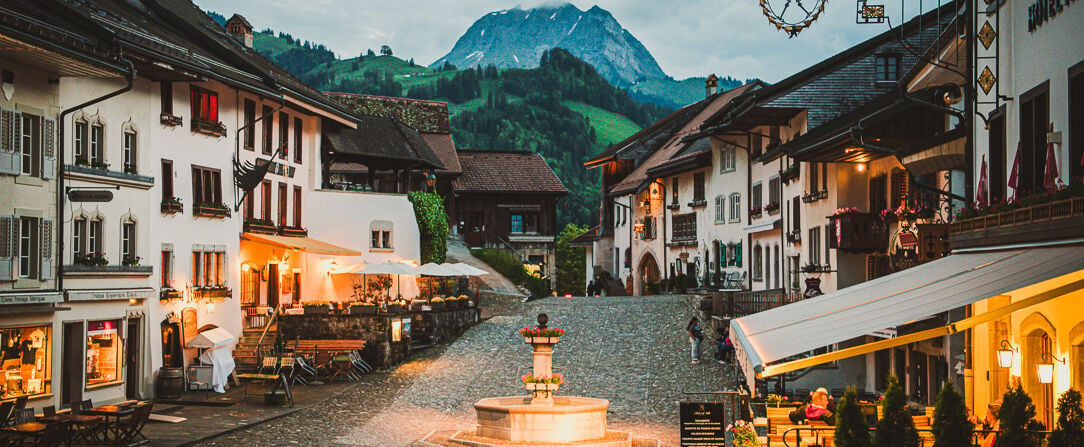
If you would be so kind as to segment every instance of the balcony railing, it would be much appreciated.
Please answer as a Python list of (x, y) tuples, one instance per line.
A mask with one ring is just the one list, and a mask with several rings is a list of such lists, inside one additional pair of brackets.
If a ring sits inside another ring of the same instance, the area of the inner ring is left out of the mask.
[(952, 223), (950, 239), (953, 249), (1035, 242), (1084, 237), (1084, 196), (1065, 199), (962, 220)]
[(783, 289), (771, 289), (760, 291), (718, 292), (714, 301), (714, 313), (732, 318), (737, 318), (769, 310), (775, 308), (800, 301), (805, 298), (801, 291), (787, 291)]
[(878, 215), (858, 212), (850, 212), (831, 216), (836, 234), (829, 238), (829, 248), (836, 248), (847, 253), (866, 253), (883, 252), (887, 250), (888, 237), (886, 224)]

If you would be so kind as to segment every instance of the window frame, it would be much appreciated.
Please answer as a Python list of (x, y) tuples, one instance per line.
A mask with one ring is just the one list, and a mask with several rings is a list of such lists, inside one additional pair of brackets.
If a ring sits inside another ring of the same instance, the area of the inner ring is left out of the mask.
[(138, 149), (137, 134), (134, 129), (127, 129), (122, 134), (122, 158), (124, 171), (133, 173), (138, 172)]
[(161, 115), (168, 115), (172, 116), (174, 112), (173, 93), (173, 85), (171, 81), (162, 81), (160, 84)]
[(169, 159), (161, 159), (162, 191), (162, 202), (175, 198), (175, 189), (173, 165), (173, 161)]
[(815, 226), (808, 229), (808, 235), (809, 239), (808, 244), (808, 254), (809, 264), (820, 266), (822, 265), (821, 260), (821, 226)]
[(121, 260), (122, 264), (128, 259), (137, 257), (136, 250), (137, 230), (135, 221), (131, 219), (126, 219), (121, 222), (120, 241)]
[(736, 171), (736, 148), (732, 145), (726, 142), (720, 149), (720, 169), (719, 173), (723, 174)]
[(255, 149), (255, 143), (256, 131), (255, 127), (256, 119), (256, 102), (251, 99), (246, 98), (243, 102), (243, 114), (245, 126), (243, 134), (243, 143), (242, 145), (245, 150), (254, 151)]
[(673, 177), (671, 182), (672, 186), (672, 205), (679, 205), (679, 177)]
[(190, 88), (192, 119), (195, 120), (213, 124), (219, 123), (218, 102), (218, 93), (212, 90), (198, 86), (192, 85)]
[(261, 182), (261, 220), (265, 221), (271, 221), (272, 216), (271, 211), (271, 181), (266, 179)]
[(729, 222), (739, 222), (742, 220), (741, 207), (741, 198), (740, 193), (735, 192), (730, 195), (730, 213)]
[(293, 188), (293, 226), (296, 228), (302, 228), (302, 187), (295, 185)]
[(902, 58), (900, 54), (896, 53), (881, 53), (874, 56), (874, 80), (876, 84), (895, 83), (899, 81), (901, 73), (901, 68)]
[(261, 150), (264, 155), (273, 155), (273, 126), (275, 118), (273, 114), (273, 108), (265, 105), (262, 108), (262, 115), (264, 118), (260, 121), (262, 126), (262, 133)]
[(174, 265), (173, 250), (164, 248), (160, 252), (160, 262), (159, 266), (160, 283), (160, 287), (172, 289), (172, 273)]
[(39, 279), (41, 267), (41, 218), (30, 216), (18, 216), (20, 223), (19, 228), (17, 254), (18, 257), (17, 274), (18, 279)]
[(298, 164), (302, 164), (303, 160), (302, 152), (303, 140), (303, 131), (304, 125), (301, 117), (293, 117), (293, 142), (294, 146), (293, 151), (293, 161)]
[(78, 119), (74, 121), (73, 140), (73, 158), (76, 164), (81, 160), (89, 164), (88, 144), (89, 140), (89, 124), (86, 120)]
[(706, 201), (706, 183), (705, 174), (702, 172), (693, 173), (693, 202), (702, 202)]
[(221, 170), (197, 165), (191, 165), (192, 172), (193, 202), (194, 205), (212, 205), (219, 206), (224, 203), (222, 199), (221, 174)]
[(87, 239), (86, 254), (99, 255), (103, 255), (102, 248), (104, 245), (104, 225), (102, 217), (95, 217), (88, 220), (87, 233)]
[(279, 182), (278, 187), (278, 211), (276, 224), (281, 227), (287, 226), (288, 206), (288, 188), (287, 183)]
[(278, 144), (282, 151), (282, 156), (284, 160), (288, 159), (289, 153), (289, 144), (290, 140), (289, 136), (290, 128), (290, 118), (287, 112), (281, 110), (278, 114)]
[(104, 147), (104, 127), (102, 123), (98, 122), (89, 125), (89, 136), (87, 159), (91, 165), (98, 164), (104, 164), (105, 160)]
[(726, 221), (727, 210), (726, 205), (726, 196), (721, 194), (715, 197), (715, 223), (725, 223)]
[(44, 120), (39, 116), (24, 112), (21, 112), (21, 122), (20, 137), (24, 140), (20, 142), (18, 156), (21, 157), (21, 174), (36, 177), (41, 177), (42, 173), (42, 127)]

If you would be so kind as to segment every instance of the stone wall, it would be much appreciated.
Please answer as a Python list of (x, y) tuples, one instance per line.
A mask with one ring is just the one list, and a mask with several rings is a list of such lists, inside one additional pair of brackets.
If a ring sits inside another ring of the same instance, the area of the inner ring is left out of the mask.
[[(286, 343), (298, 338), (305, 340), (366, 340), (366, 346), (362, 353), (364, 360), (375, 368), (386, 368), (396, 365), (410, 356), (413, 341), (417, 344), (430, 344), (455, 338), (480, 321), (480, 312), (478, 308), (432, 311), (415, 311), (392, 314), (359, 315), (339, 314), (313, 315), (278, 315), (278, 332)], [(392, 342), (392, 321), (409, 319), (410, 329), (409, 335), (405, 327), (400, 341)]]

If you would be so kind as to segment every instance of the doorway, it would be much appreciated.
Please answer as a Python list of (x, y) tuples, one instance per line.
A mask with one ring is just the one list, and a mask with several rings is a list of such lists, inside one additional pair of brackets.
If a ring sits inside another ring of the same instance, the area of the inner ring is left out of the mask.
[(85, 360), (84, 349), (86, 345), (84, 321), (64, 323), (62, 362), (62, 405), (82, 401), (83, 391)]
[(482, 247), (484, 244), (483, 236), (484, 232), (484, 215), (480, 212), (470, 212), (467, 216), (464, 239), (469, 247)]
[(125, 368), (126, 395), (127, 399), (137, 400), (141, 398), (140, 394), (140, 390), (142, 371), (142, 362), (140, 356), (143, 351), (142, 346), (142, 318), (129, 318), (127, 321), (126, 336), (127, 340), (125, 357), (126, 361)]
[(279, 301), (279, 264), (275, 263), (272, 263), (267, 266), (268, 272), (266, 300), (266, 305), (274, 309), (278, 307)]
[(640, 286), (640, 295), (650, 295), (660, 292), (658, 291), (660, 272), (659, 267), (653, 255), (646, 253), (639, 264), (638, 275), (641, 281)]

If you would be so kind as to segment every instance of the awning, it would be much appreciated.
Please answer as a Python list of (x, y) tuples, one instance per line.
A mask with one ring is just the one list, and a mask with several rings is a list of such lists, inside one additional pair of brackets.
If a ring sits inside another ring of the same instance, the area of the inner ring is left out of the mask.
[[(865, 353), (953, 333), (1044, 301), (1084, 289), (1084, 258), (1081, 246), (1048, 246), (997, 251), (958, 253), (900, 272), (820, 296), (733, 320), (730, 329), (737, 353), (737, 358), (750, 382), (756, 377), (767, 377)], [(942, 327), (820, 355), (778, 362), (820, 348), (964, 306), (994, 296), (1007, 294), (1015, 297), (1012, 305)]]
[(344, 256), (359, 256), (363, 253), (306, 237), (292, 237), (268, 235), (249, 233), (243, 233), (242, 239), (284, 248), (304, 251), (309, 253)]

